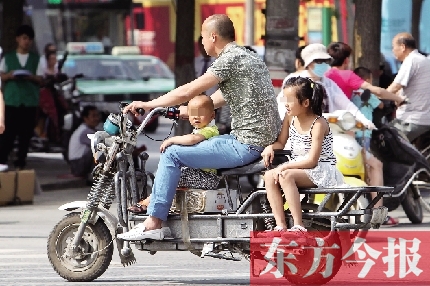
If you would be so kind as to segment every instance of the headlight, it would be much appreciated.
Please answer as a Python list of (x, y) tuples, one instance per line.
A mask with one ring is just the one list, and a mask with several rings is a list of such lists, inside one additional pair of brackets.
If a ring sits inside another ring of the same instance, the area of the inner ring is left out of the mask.
[(349, 112), (344, 112), (346, 113), (342, 114), (338, 120), (339, 125), (340, 123), (341, 128), (345, 130), (349, 130), (355, 127), (356, 125), (356, 120), (354, 116), (354, 115)]

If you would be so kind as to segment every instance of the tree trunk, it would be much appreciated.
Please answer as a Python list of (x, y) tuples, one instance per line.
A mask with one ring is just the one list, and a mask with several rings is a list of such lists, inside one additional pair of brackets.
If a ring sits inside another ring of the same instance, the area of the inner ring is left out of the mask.
[[(176, 87), (183, 85), (190, 82), (195, 79), (194, 62), (194, 42), (193, 35), (194, 37), (195, 0), (177, 0), (176, 19), (176, 32), (175, 55), (175, 77)], [(179, 126), (175, 128), (175, 135), (182, 135), (192, 133), (192, 127), (187, 120), (179, 120)]]
[(16, 49), (16, 45), (15, 34), (18, 27), (22, 25), (24, 16), (23, 11), (24, 0), (16, 0), (10, 1), (3, 1), (3, 29), (1, 37), (1, 46), (4, 52), (8, 52)]
[(354, 67), (362, 66), (371, 70), (373, 74), (374, 84), (378, 84), (379, 80), (379, 64), (381, 60), (380, 48), (381, 34), (381, 20), (382, 0), (356, 0), (355, 5), (354, 41)]
[(412, 22), (411, 33), (415, 40), (417, 45), (417, 48), (419, 48), (420, 35), (419, 31), (419, 27), (421, 16), (421, 10), (423, 2), (423, 0), (412, 0)]

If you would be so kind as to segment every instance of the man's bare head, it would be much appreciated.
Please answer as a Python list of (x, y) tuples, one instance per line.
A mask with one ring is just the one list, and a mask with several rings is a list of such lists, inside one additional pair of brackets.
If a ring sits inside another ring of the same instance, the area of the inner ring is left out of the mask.
[(393, 38), (392, 45), (392, 49), (393, 53), (397, 60), (402, 61), (403, 61), (410, 52), (416, 49), (416, 42), (412, 35), (409, 33), (404, 32), (398, 34)]
[(397, 42), (398, 45), (404, 45), (406, 48), (411, 49), (413, 50), (417, 48), (416, 46), (416, 42), (412, 35), (409, 33), (404, 32), (396, 35), (395, 38)]
[(229, 17), (227, 15), (223, 14), (217, 14), (209, 16), (205, 21), (206, 27), (206, 28), (209, 33), (214, 33), (218, 36), (225, 40), (230, 42), (235, 40), (235, 31), (233, 23)]
[(221, 50), (225, 47), (225, 45), (235, 40), (235, 31), (233, 23), (227, 15), (221, 14), (217, 14), (210, 16), (205, 20), (203, 24), (201, 33), (203, 46), (208, 55), (216, 57)]

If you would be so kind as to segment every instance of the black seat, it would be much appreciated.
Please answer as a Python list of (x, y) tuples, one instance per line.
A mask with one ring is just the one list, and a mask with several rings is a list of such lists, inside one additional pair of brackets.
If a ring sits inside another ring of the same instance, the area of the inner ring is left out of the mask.
[[(233, 168), (226, 168), (217, 170), (217, 174), (220, 176), (243, 175), (250, 175), (254, 174), (259, 173), (266, 169), (263, 159), (261, 157), (246, 165)], [(274, 150), (275, 157), (273, 161), (272, 165), (277, 165), (286, 162), (291, 154), (290, 150)]]
[(264, 165), (263, 159), (261, 157), (256, 160), (246, 165), (233, 168), (218, 169), (216, 173), (220, 176), (237, 175), (249, 175), (261, 172), (267, 168)]

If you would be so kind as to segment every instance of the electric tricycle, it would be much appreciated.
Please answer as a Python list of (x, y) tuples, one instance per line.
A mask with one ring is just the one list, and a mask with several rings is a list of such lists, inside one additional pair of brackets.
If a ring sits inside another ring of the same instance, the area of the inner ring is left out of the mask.
[[(214, 190), (204, 190), (190, 189), (176, 193), (167, 221), (163, 222), (164, 240), (122, 241), (116, 235), (128, 231), (137, 223), (143, 222), (148, 215), (129, 214), (127, 208), (150, 195), (154, 175), (145, 169), (145, 164), (150, 156), (145, 152), (140, 153), (137, 167), (132, 156), (138, 136), (152, 117), (157, 114), (175, 121), (179, 121), (179, 110), (173, 107), (165, 108), (156, 108), (150, 112), (139, 126), (134, 126), (131, 112), (125, 115), (121, 111), (128, 103), (121, 103), (119, 114), (110, 114), (104, 125), (104, 131), (99, 131), (91, 136), (92, 150), (97, 164), (93, 172), (94, 181), (86, 201), (76, 201), (64, 204), (58, 208), (69, 212), (53, 229), (48, 238), (47, 249), (49, 259), (54, 269), (60, 276), (69, 281), (91, 281), (101, 276), (107, 269), (112, 259), (115, 241), (121, 262), (124, 266), (136, 263), (136, 259), (131, 246), (154, 255), (157, 251), (189, 251), (200, 257), (211, 257), (236, 261), (245, 258), (253, 263), (254, 259), (262, 258), (251, 251), (251, 243), (256, 232), (268, 233), (275, 228), (274, 218), (269, 205), (264, 188), (256, 188), (248, 194), (243, 193), (238, 180), (235, 189), (229, 185), (229, 178), (261, 173), (267, 170), (261, 158), (247, 165), (235, 168), (218, 170), (218, 175), (225, 180), (225, 188)], [(312, 235), (320, 236), (320, 242), (333, 241), (340, 246), (339, 232), (348, 231), (348, 236), (352, 238), (362, 229), (379, 228), (387, 216), (387, 207), (374, 208), (374, 204), (393, 189), (386, 187), (364, 187), (334, 188), (330, 189), (316, 188), (299, 190), (305, 196), (302, 200), (303, 220), (308, 230), (313, 230)], [(320, 273), (325, 266), (322, 262), (312, 276), (306, 276), (303, 272), (293, 273), (286, 268), (284, 277), (293, 283), (305, 284), (326, 283), (336, 275), (342, 264), (340, 255), (336, 255), (332, 268), (332, 274), (323, 278)], [(350, 210), (360, 196), (375, 191), (379, 194), (366, 208)], [(325, 206), (332, 196), (342, 192), (344, 200), (336, 211), (328, 210)], [(293, 247), (287, 251), (298, 255), (298, 260), (313, 260), (315, 254)], [(290, 152), (284, 150), (277, 150), (273, 166), (289, 159)], [(324, 198), (320, 205), (309, 203), (316, 194), (323, 194)], [(359, 223), (351, 223), (343, 218), (349, 216), (364, 217)], [(292, 221), (288, 208), (284, 212), (291, 227)], [(115, 202), (117, 206), (116, 214), (110, 210)]]

